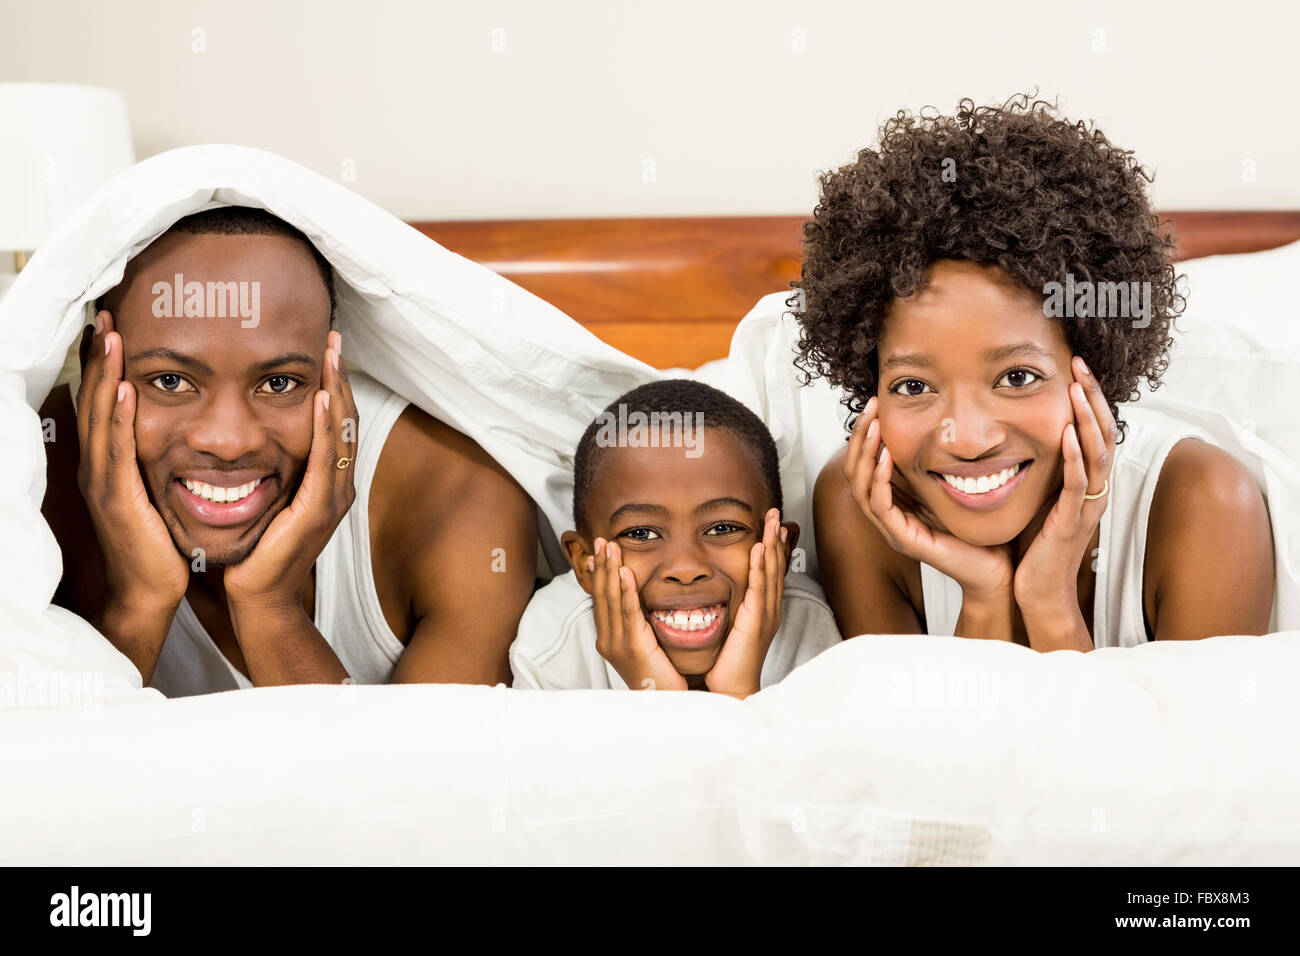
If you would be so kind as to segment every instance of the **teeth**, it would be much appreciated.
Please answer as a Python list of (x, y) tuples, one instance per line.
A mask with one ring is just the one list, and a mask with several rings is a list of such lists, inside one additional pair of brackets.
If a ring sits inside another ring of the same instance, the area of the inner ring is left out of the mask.
[(983, 494), (996, 489), (1005, 484), (1018, 473), (1020, 465), (1016, 464), (995, 474), (982, 476), (975, 478), (966, 478), (945, 474), (941, 477), (956, 489), (968, 494)]
[(717, 609), (694, 610), (657, 611), (653, 612), (654, 617), (663, 623), (677, 630), (687, 631), (700, 630), (710, 626), (721, 612)]
[(183, 479), (184, 486), (192, 493), (197, 496), (216, 503), (231, 503), (239, 501), (247, 497), (260, 484), (262, 479), (258, 479), (236, 487), (215, 487), (203, 482), (194, 481)]

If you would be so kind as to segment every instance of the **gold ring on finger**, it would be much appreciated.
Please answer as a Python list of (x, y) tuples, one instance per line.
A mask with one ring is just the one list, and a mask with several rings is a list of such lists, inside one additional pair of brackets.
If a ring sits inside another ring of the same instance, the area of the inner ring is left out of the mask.
[(1095, 494), (1086, 494), (1083, 496), (1085, 500), (1095, 500), (1105, 496), (1108, 492), (1108, 479), (1106, 479), (1102, 490)]

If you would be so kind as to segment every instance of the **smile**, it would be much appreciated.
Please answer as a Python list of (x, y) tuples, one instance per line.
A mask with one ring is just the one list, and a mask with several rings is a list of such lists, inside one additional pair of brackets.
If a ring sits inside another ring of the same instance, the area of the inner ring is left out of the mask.
[(236, 487), (215, 487), (202, 482), (180, 479), (189, 492), (208, 501), (219, 503), (234, 503), (245, 498), (255, 490), (263, 479), (258, 479)]
[(216, 527), (230, 527), (242, 525), (258, 517), (267, 508), (274, 483), (263, 477), (232, 486), (222, 486), (185, 478), (177, 478), (173, 483), (177, 498), (183, 510), (205, 525)]
[(994, 474), (981, 476), (976, 478), (951, 475), (940, 473), (941, 477), (957, 490), (969, 494), (984, 494), (997, 489), (1005, 484), (1019, 472), (1021, 466), (1017, 464)]
[(724, 603), (688, 608), (676, 608), (651, 611), (652, 626), (663, 644), (679, 649), (693, 649), (709, 645), (717, 639), (726, 620)]
[(1032, 460), (1013, 465), (998, 472), (976, 477), (959, 476), (936, 472), (930, 472), (950, 498), (964, 507), (976, 510), (987, 510), (998, 506), (1013, 494), (1032, 464)]

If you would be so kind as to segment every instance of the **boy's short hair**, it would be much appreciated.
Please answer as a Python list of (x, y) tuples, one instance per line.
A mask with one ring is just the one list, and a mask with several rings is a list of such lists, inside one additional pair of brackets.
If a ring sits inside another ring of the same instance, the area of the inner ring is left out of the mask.
[[(862, 149), (855, 162), (820, 177), (821, 199), (805, 228), (802, 279), (792, 284), (804, 294), (797, 365), (810, 377), (823, 377), (848, 393), (844, 404), (858, 414), (878, 389), (878, 343), (892, 301), (923, 289), (926, 269), (936, 261), (951, 259), (995, 264), (1036, 295), (1068, 275), (1095, 283), (1150, 283), (1150, 311), (1144, 328), (1124, 318), (1073, 317), (1060, 318), (1071, 351), (1083, 357), (1100, 384), (1123, 435), (1117, 403), (1138, 398), (1138, 378), (1145, 377), (1155, 389), (1168, 364), (1170, 322), (1185, 306), (1171, 261), (1175, 244), (1150, 208), (1145, 188), (1152, 178), (1128, 151), (1116, 147), (1091, 125), (1059, 118), (1054, 104), (1020, 95), (1000, 106), (980, 107), (963, 98), (954, 117), (928, 107), (915, 116), (902, 111), (881, 126), (878, 150)], [(786, 303), (794, 309), (798, 292)]]
[[(326, 259), (304, 233), (265, 209), (241, 206), (227, 206), (206, 210), (183, 217), (166, 231), (197, 235), (261, 235), (280, 236), (301, 241), (312, 255), (328, 295), (330, 306), (331, 326), (336, 305), (336, 293), (332, 268)], [(104, 307), (106, 293), (95, 302), (96, 311)]]
[(701, 414), (704, 430), (727, 430), (749, 451), (761, 473), (773, 507), (784, 512), (777, 450), (770, 432), (761, 419), (742, 403), (716, 388), (688, 379), (669, 379), (649, 383), (625, 393), (608, 406), (588, 427), (579, 441), (574, 459), (574, 480), (573, 515), (576, 531), (587, 537), (590, 529), (585, 513), (586, 504), (599, 462), (611, 449), (598, 443), (596, 438), (607, 416), (619, 416), (620, 405), (624, 407), (628, 416), (638, 411), (648, 417), (653, 413), (690, 415)]

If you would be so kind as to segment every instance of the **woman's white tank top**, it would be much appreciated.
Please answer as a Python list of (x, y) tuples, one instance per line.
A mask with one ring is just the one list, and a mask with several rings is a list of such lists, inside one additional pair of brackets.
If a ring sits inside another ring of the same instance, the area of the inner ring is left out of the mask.
[[(1125, 440), (1117, 447), (1111, 474), (1108, 505), (1101, 518), (1098, 554), (1084, 556), (1085, 561), (1096, 561), (1096, 582), (1093, 611), (1093, 638), (1095, 648), (1135, 646), (1149, 641), (1144, 614), (1144, 564), (1148, 518), (1160, 472), (1168, 452), (1183, 438), (1197, 437), (1193, 431), (1174, 432), (1130, 422)], [(962, 604), (962, 592), (957, 582), (925, 563), (920, 564), (927, 634), (953, 635)]]

